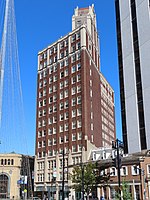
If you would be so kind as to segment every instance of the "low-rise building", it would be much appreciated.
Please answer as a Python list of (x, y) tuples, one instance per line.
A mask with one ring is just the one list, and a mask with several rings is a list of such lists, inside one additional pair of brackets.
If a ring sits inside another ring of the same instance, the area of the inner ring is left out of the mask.
[(23, 154), (9, 153), (7, 154), (3, 153), (5, 154), (0, 154), (0, 199), (5, 198), (16, 199), (20, 199), (21, 196), (32, 196), (33, 182), (31, 174), (33, 170), (34, 164), (34, 158), (29, 156), (21, 155)]
[[(150, 150), (146, 150), (139, 153), (137, 153), (126, 155), (122, 155), (120, 174), (121, 184), (122, 186), (123, 181), (127, 182), (129, 186), (129, 189), (133, 199), (142, 200), (149, 199), (150, 197)], [(112, 159), (115, 157), (115, 150), (114, 150), (110, 148), (99, 148), (101, 149), (92, 151), (91, 156), (91, 160), (96, 161), (98, 164), (99, 168), (101, 168), (101, 166), (105, 166), (105, 170), (104, 170), (99, 173), (102, 173), (106, 175), (110, 175), (110, 178), (108, 182), (100, 185), (98, 185), (97, 191), (97, 195), (99, 198), (102, 196), (106, 199), (115, 199), (116, 191), (118, 191), (118, 172), (114, 164)]]

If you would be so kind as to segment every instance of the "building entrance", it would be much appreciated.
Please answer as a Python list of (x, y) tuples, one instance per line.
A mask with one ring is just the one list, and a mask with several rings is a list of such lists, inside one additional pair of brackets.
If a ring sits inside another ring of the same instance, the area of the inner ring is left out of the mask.
[(9, 182), (8, 184), (9, 181), (8, 176), (4, 174), (1, 174), (0, 177), (0, 199), (4, 198), (8, 198), (8, 188)]

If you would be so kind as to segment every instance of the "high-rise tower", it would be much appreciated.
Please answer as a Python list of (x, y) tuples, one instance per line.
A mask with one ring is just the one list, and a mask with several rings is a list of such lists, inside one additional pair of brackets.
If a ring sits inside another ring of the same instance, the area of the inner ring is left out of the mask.
[(122, 115), (122, 119), (123, 139), (125, 147), (125, 151), (131, 153), (140, 151), (144, 149), (150, 149), (150, 119), (149, 121), (150, 113), (150, 66), (149, 68), (150, 58), (149, 54), (150, 46), (150, 0), (142, 0), (115, 0), (116, 8), (116, 16), (118, 47), (119, 72), (120, 78), (121, 109)]
[[(37, 106), (36, 131), (36, 148), (35, 171), (35, 190), (48, 191), (49, 187), (52, 195), (56, 195), (56, 200), (60, 194), (61, 196), (60, 189), (62, 178), (62, 167), (63, 163), (62, 152), (65, 151), (65, 167), (79, 163), (84, 162), (88, 160), (89, 153), (92, 148), (103, 146), (109, 146), (115, 138), (114, 102), (114, 93), (111, 87), (103, 76), (99, 70), (100, 66), (99, 61), (99, 45), (96, 24), (96, 19), (93, 5), (86, 8), (75, 8), (75, 13), (72, 18), (72, 32), (61, 38), (43, 50), (38, 53), (38, 71)], [(67, 174), (65, 174), (65, 185), (71, 184), (68, 180)], [(56, 183), (60, 187), (56, 188)]]

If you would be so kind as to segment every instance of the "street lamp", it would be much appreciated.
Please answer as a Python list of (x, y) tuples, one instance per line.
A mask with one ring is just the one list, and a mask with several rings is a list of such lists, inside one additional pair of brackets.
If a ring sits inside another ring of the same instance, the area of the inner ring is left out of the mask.
[(121, 162), (122, 157), (119, 152), (119, 149), (123, 149), (124, 148), (123, 143), (123, 142), (118, 139), (114, 140), (116, 141), (112, 141), (112, 148), (115, 149), (116, 149), (117, 153), (117, 157), (114, 159), (113, 159), (116, 169), (117, 167), (118, 176), (118, 180), (119, 194), (120, 195), (119, 198), (121, 200), (121, 187), (120, 172), (121, 164), (122, 160)]

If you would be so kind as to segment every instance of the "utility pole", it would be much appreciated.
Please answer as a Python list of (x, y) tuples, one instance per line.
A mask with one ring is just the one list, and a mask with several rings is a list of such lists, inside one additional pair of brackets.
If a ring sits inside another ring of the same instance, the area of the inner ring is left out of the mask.
[(64, 200), (64, 187), (65, 175), (64, 171), (65, 165), (65, 157), (64, 153), (65, 155), (64, 150), (63, 148), (63, 169), (62, 174), (63, 172), (62, 177), (62, 200)]
[(120, 186), (121, 188), (120, 174), (120, 164), (119, 151), (119, 141), (117, 138), (116, 142), (117, 154), (117, 161), (118, 175), (118, 182), (119, 190), (120, 198), (119, 196), (120, 200), (121, 200), (121, 190)]
[(115, 162), (115, 166), (117, 169), (118, 177), (118, 181), (119, 195), (119, 199), (121, 200), (121, 180), (120, 175), (121, 161), (121, 156), (119, 152), (120, 147), (122, 149), (123, 149), (123, 145), (122, 141), (121, 141), (118, 139), (116, 139), (116, 140), (112, 142), (112, 147), (114, 150), (115, 148), (117, 152), (117, 156), (114, 160)]
[(84, 168), (83, 161), (81, 166), (82, 168), (82, 200), (84, 200)]

